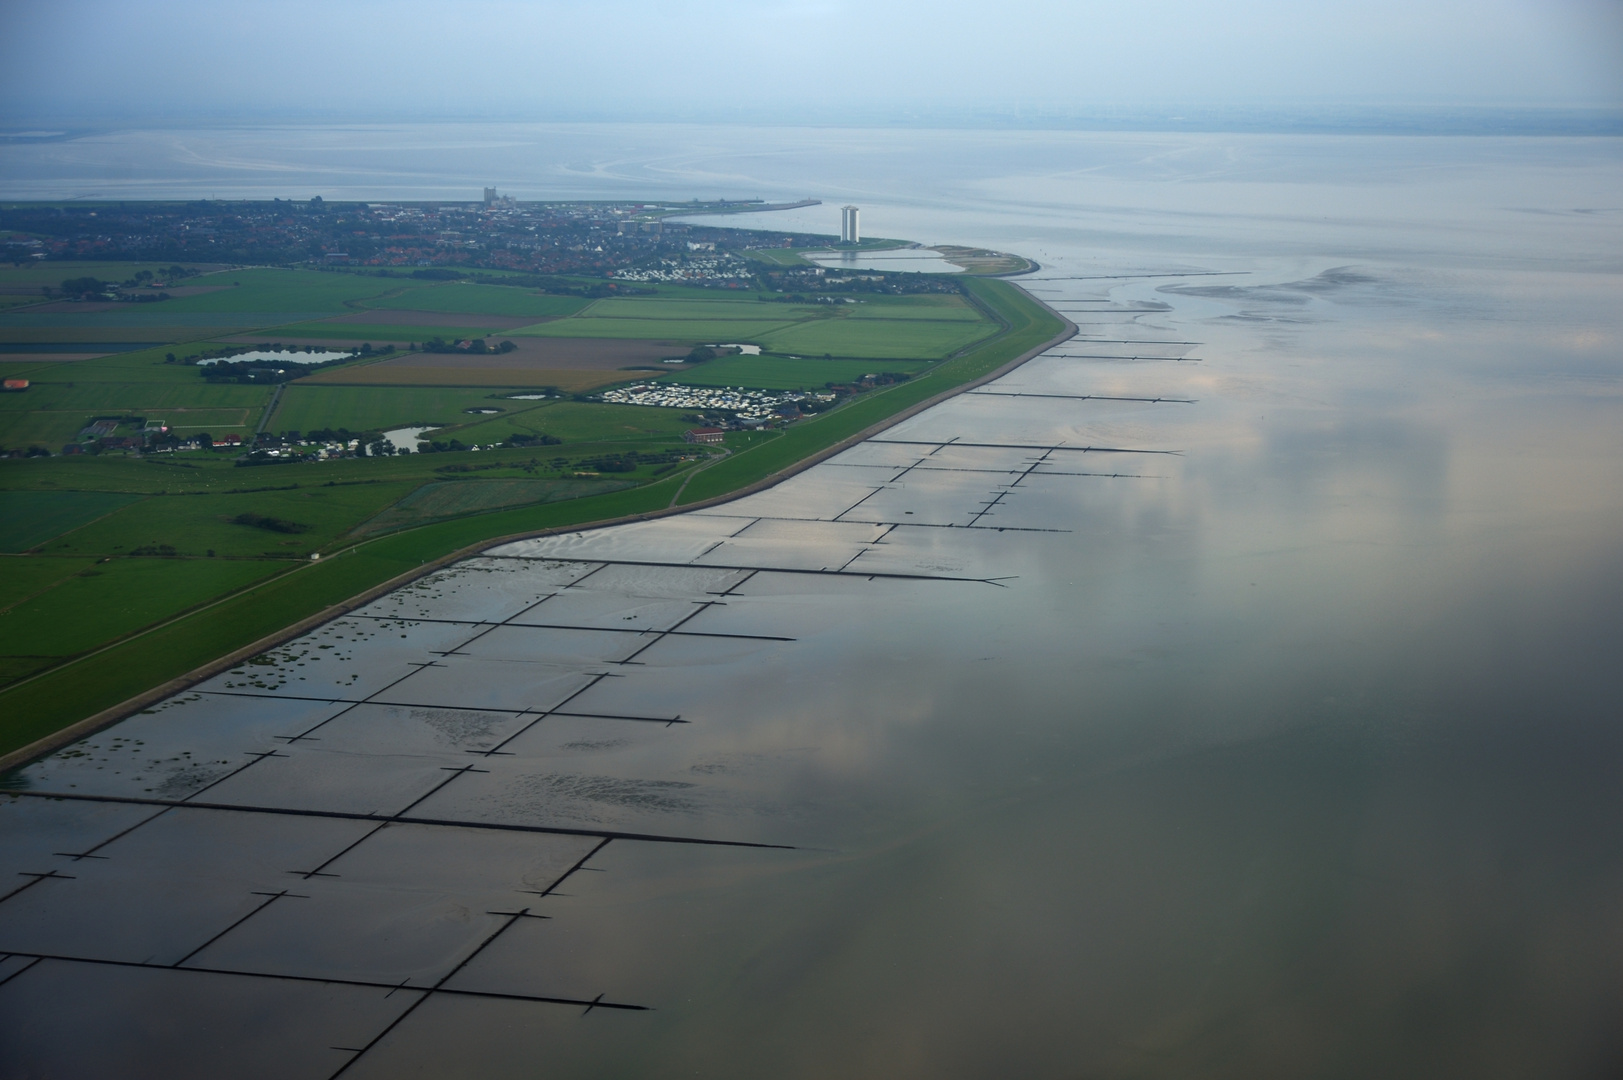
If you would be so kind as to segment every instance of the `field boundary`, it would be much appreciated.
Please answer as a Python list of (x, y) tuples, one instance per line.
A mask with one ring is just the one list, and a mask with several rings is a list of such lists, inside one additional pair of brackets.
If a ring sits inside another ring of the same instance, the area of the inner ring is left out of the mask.
[[(1079, 327), (1037, 297), (1011, 283), (1025, 297), (1061, 323), (1061, 331), (993, 369), (905, 407), (778, 470), (738, 488), (693, 502), (581, 523), (519, 532), (480, 540), (423, 563), (204, 664), (0, 756), (0, 774), (24, 766), (68, 744), (103, 729), (237, 665), (374, 601), (379, 597), (456, 562), (513, 542), (668, 517), (724, 504), (770, 488), (938, 404), (999, 378), (1075, 335)], [(320, 560), (340, 560), (354, 547)], [(970, 347), (995, 346), (996, 336)], [(991, 312), (1004, 326), (1003, 334), (1012, 329), (1003, 317)]]

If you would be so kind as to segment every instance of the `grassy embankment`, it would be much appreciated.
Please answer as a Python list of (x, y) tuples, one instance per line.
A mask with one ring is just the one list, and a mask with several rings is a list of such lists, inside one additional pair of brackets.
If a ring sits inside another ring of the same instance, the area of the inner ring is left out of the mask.
[[(0, 599), (20, 629), (40, 620), (27, 617), (31, 605), (65, 629), (51, 647), (75, 659), (19, 682), (0, 692), (0, 753), (32, 741), (435, 559), (490, 538), (660, 511), (669, 505), (687, 474), (679, 470), (659, 480), (647, 467), (622, 478), (580, 481), (544, 475), (552, 447), (536, 447), (534, 455), (440, 455), (234, 471), (224, 461), (165, 465), (151, 459), (7, 463), (5, 487), (51, 492), (69, 478), (82, 490), (50, 513), (80, 516), (51, 523), (31, 510), (18, 516), (37, 522), (36, 535), (9, 537), (8, 551), (31, 550)], [(1008, 329), (944, 362), (911, 361), (920, 376), (788, 429), (783, 435), (730, 437), (741, 452), (695, 476), (681, 494), (685, 504), (746, 487), (954, 385), (977, 378), (1052, 336), (1060, 324), (1026, 297), (1004, 284), (980, 281), (969, 288)], [(504, 414), (463, 430), (545, 430), (564, 438), (570, 456), (668, 444), (685, 423), (667, 411), (553, 401), (538, 403), (497, 400)], [(297, 383), (286, 390), (287, 419), (275, 427), (313, 427), (372, 410), (364, 419), (378, 425), (434, 419), (418, 413), (492, 401), (488, 389), (448, 392), (389, 388), (386, 401), (352, 387), (323, 387), (324, 400)], [(242, 403), (209, 402), (208, 419), (227, 419), (214, 409), (262, 410), (266, 387), (198, 387), (195, 369), (155, 363), (149, 352), (74, 365), (78, 372), (104, 371), (101, 397), (57, 400), (64, 422), (92, 403), (162, 409), (161, 393), (175, 388), (243, 390)], [(972, 308), (920, 319), (917, 303), (899, 305), (884, 319), (877, 307), (832, 316), (773, 303), (776, 330), (807, 323), (869, 324), (872, 342), (948, 323), (961, 335), (914, 338), (913, 358), (989, 332)], [(638, 326), (639, 335), (718, 340), (731, 312), (662, 306)], [(907, 370), (873, 361), (798, 361), (754, 357), (756, 380), (804, 378), (810, 385), (849, 377), (843, 366)], [(354, 304), (355, 288), (317, 286), (275, 299), (285, 308)], [(447, 306), (487, 305), (475, 286), (419, 290), (428, 298)], [(104, 560), (161, 536), (177, 548), (173, 558)], [(286, 536), (236, 523), (237, 512), (298, 522), (305, 531)], [(605, 317), (626, 323), (639, 312), (611, 306)], [(719, 302), (680, 293), (665, 298), (690, 304)], [(94, 642), (134, 632), (99, 651)], [(139, 404), (128, 399), (130, 387), (145, 388)], [(480, 480), (458, 477), (477, 462)], [(306, 560), (311, 549), (329, 556), (317, 564)], [(98, 384), (78, 379), (62, 393)], [(451, 513), (470, 515), (409, 527)], [(124, 473), (97, 479), (86, 469)], [(623, 481), (645, 486), (609, 491)], [(527, 505), (499, 510), (504, 500)]]

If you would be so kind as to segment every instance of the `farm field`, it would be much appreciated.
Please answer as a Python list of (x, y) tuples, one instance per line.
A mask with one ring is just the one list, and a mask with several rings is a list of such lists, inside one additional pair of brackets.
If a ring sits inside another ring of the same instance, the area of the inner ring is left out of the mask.
[(400, 310), (521, 317), (552, 318), (572, 315), (584, 308), (590, 301), (572, 297), (546, 295), (510, 287), (457, 283), (408, 289), (397, 295), (390, 295), (366, 302), (365, 307), (375, 310)]
[(250, 434), (272, 392), (268, 387), (208, 384), (187, 368), (188, 381), (105, 382), (92, 380), (62, 379), (62, 375), (79, 376), (84, 368), (104, 361), (85, 361), (74, 364), (72, 373), (62, 370), (68, 365), (53, 365), (43, 373), (31, 373), (29, 377), (38, 381), (26, 393), (0, 396), (0, 446), (42, 445), (54, 451), (75, 440), (79, 431), (94, 418), (102, 416), (138, 416), (150, 422), (167, 423), (188, 433), (198, 432)]
[(584, 313), (577, 316), (509, 331), (508, 336), (632, 338), (665, 342), (682, 352), (693, 344), (712, 343), (755, 342), (769, 332), (793, 325), (790, 320), (746, 319), (689, 319), (653, 317), (594, 317)]
[(961, 298), (941, 295), (897, 296), (866, 296), (854, 304), (793, 304), (756, 299), (628, 298), (603, 299), (571, 317), (506, 332), (511, 336), (636, 338), (666, 340), (674, 345), (742, 343), (759, 344), (769, 352), (874, 359), (940, 359), (998, 331), (997, 324)]
[(861, 303), (835, 308), (850, 318), (904, 319), (985, 322), (985, 316), (961, 297), (941, 294), (926, 294), (907, 296), (883, 297), (879, 303)]
[[(84, 525), (140, 499), (141, 495), (111, 492), (0, 491), (0, 553), (21, 553), (46, 542), (61, 534)], [(15, 568), (18, 563), (12, 562), (7, 565)]]
[(374, 387), (309, 385), (296, 383), (286, 387), (269, 426), (274, 430), (308, 431), (342, 427), (355, 432), (381, 430), (417, 424), (440, 426), (475, 423), (480, 419), (463, 411), (472, 408), (495, 408), (507, 413), (522, 413), (543, 403), (499, 399), (499, 392), (472, 388)]
[(883, 319), (876, 317), (837, 318), (799, 324), (765, 334), (760, 344), (772, 352), (880, 359), (941, 359), (996, 332), (997, 326), (986, 319), (972, 322), (959, 320)]
[(24, 559), (6, 559), (2, 564), (6, 572), (0, 575), (0, 615), (21, 602), (41, 594), (70, 577), (94, 566), (97, 560), (89, 558), (55, 558), (35, 557)]
[(339, 314), (352, 310), (349, 303), (374, 298), (403, 287), (399, 280), (310, 270), (271, 268), (225, 270), (190, 279), (187, 284), (218, 287), (217, 291), (179, 298), (147, 306), (177, 313), (251, 313), (275, 315), (298, 312), (302, 315)]
[[(19, 266), (0, 266), (0, 288), (56, 286), (66, 277), (79, 277), (88, 276), (111, 281), (122, 281), (132, 277), (141, 270), (154, 270), (159, 268), (157, 264), (145, 262), (77, 260), (70, 263), (51, 261), (31, 261)], [(187, 262), (190, 268), (208, 271), (223, 269), (219, 266)], [(187, 279), (187, 284), (196, 284), (200, 279)]]
[(666, 376), (665, 380), (692, 386), (717, 387), (738, 387), (769, 390), (821, 389), (830, 383), (850, 383), (868, 374), (889, 373), (913, 375), (928, 368), (928, 362), (908, 360), (793, 359), (779, 356), (724, 356), (686, 370)]
[(375, 363), (323, 373), (301, 380), (301, 386), (364, 386), (498, 388), (542, 390), (552, 389), (568, 393), (584, 393), (613, 384), (650, 376), (648, 372), (630, 373), (614, 370), (586, 370), (534, 367), (529, 369), (487, 366), (475, 362), (485, 357), (460, 357), (464, 362), (456, 365)]
[(575, 479), (536, 480), (524, 479), (447, 481), (426, 484), (356, 529), (357, 534), (362, 536), (392, 531), (473, 513), (522, 505), (540, 504), (606, 493), (632, 486), (630, 481)]
[(54, 659), (76, 654), (287, 568), (287, 564), (263, 560), (187, 559), (127, 559), (93, 565), (64, 580), (46, 592), (6, 609), (0, 619), (0, 670), (44, 666)]
[(376, 344), (393, 343), (398, 347), (436, 337), (452, 341), (515, 333), (515, 330), (476, 325), (420, 325), (373, 323), (356, 323), (334, 320), (315, 322), (300, 322), (277, 327), (275, 331), (279, 337), (304, 344), (306, 339), (339, 340), (358, 345), (363, 341)]
[(543, 409), (524, 414), (527, 422), (539, 424), (547, 433), (563, 439), (565, 443), (645, 441), (658, 438), (679, 439), (681, 433), (692, 426), (681, 410), (610, 404), (557, 401), (547, 403)]
[[(327, 487), (321, 484), (290, 490), (265, 490), (209, 495), (153, 495), (46, 543), (38, 550), (45, 555), (127, 556), (136, 551), (167, 548), (182, 556), (301, 558), (335, 541), (361, 520), (404, 496), (415, 484), (398, 482)], [(238, 522), (242, 516), (279, 523), (280, 528), (260, 527)], [(274, 467), (254, 471), (276, 472)]]
[[(1003, 303), (1001, 323), (958, 295), (874, 295), (852, 304), (788, 304), (762, 295), (659, 285), (652, 294), (591, 300), (493, 284), (442, 283), (310, 270), (238, 269), (187, 279), (191, 295), (80, 312), (0, 312), (0, 336), (72, 345), (100, 337), (127, 350), (91, 359), (55, 362), (0, 358), (0, 373), (33, 381), (28, 391), (0, 396), (0, 449), (38, 447), (57, 456), (0, 460), (0, 553), (10, 571), (0, 592), (0, 713), (28, 723), (0, 722), (0, 745), (72, 720), (411, 567), (483, 536), (647, 512), (745, 484), (855, 429), (1009, 352), (1036, 329), (1005, 346), (985, 344), (1026, 300), (994, 283), (973, 283), (979, 303)], [(914, 378), (780, 431), (729, 433), (722, 462), (680, 440), (695, 419), (690, 412), (562, 398), (522, 402), (509, 396), (537, 387), (577, 395), (618, 383), (670, 377), (691, 385), (811, 390), (884, 371)], [(358, 435), (418, 424), (437, 426), (434, 439), (488, 447), (521, 438), (510, 448), (239, 467), (234, 449), (135, 455), (87, 444), (83, 455), (58, 455), (93, 418), (116, 418), (119, 437), (161, 421), (181, 436), (346, 429)], [(294, 339), (353, 344), (480, 336), (516, 342), (512, 353), (401, 353), (313, 371), (281, 384), (210, 383), (188, 360), (199, 353)], [(718, 357), (702, 364), (664, 365), (696, 344), (761, 343), (769, 355)], [(151, 629), (199, 605), (230, 596), (162, 629)], [(126, 277), (141, 267), (125, 263), (102, 277)], [(55, 263), (43, 283), (66, 276)]]

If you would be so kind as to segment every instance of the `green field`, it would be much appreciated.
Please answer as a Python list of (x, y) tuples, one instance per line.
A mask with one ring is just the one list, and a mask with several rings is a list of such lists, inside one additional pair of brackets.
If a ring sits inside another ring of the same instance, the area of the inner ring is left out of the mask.
[(276, 326), (274, 333), (286, 339), (340, 339), (357, 342), (421, 342), (436, 337), (449, 341), (506, 336), (519, 332), (512, 330), (493, 330), (478, 326), (445, 326), (399, 325), (382, 323), (312, 322), (307, 321)]
[[(385, 483), (230, 493), (201, 497), (194, 495), (152, 495), (49, 542), (40, 550), (47, 555), (122, 556), (143, 548), (169, 545), (178, 555), (236, 557), (300, 558), (337, 540), (356, 524), (404, 496), (414, 484)], [(233, 519), (246, 513), (299, 525), (301, 532), (285, 533), (235, 523)], [(317, 467), (293, 466), (253, 470), (255, 474), (306, 471)], [(302, 480), (306, 478), (254, 476), (259, 482)]]
[[(59, 535), (87, 524), (140, 499), (141, 495), (110, 492), (94, 492), (0, 491), (0, 552), (21, 553), (44, 543)], [(14, 561), (6, 564), (13, 567), (21, 564)]]
[[(401, 330), (406, 340), (458, 335), (458, 328), (389, 325), (387, 312), (412, 310), (547, 319), (522, 333), (711, 343), (752, 342), (807, 358), (725, 356), (675, 376), (689, 384), (811, 389), (886, 370), (915, 376), (780, 431), (730, 434), (727, 458), (692, 474), (690, 464), (650, 464), (592, 479), (575, 478), (605, 455), (683, 450), (684, 411), (555, 399), (533, 403), (501, 399), (501, 387), (371, 387), (295, 382), (284, 386), (267, 430), (380, 430), (417, 423), (444, 425), (437, 438), (492, 445), (514, 434), (549, 435), (563, 443), (474, 453), (439, 453), (240, 468), (234, 451), (0, 459), (0, 548), (8, 570), (0, 595), (0, 750), (18, 746), (388, 578), (483, 538), (651, 511), (736, 489), (1000, 363), (1053, 334), (1059, 323), (1014, 288), (982, 279), (963, 283), (976, 302), (945, 295), (874, 296), (846, 305), (802, 305), (661, 285), (656, 295), (585, 301), (495, 285), (439, 284), (309, 270), (230, 270), (187, 283), (230, 285), (220, 291), (87, 316), (86, 327), (0, 327), (11, 334), (122, 335), (127, 342), (164, 322), (264, 326), (262, 341), (291, 336), (290, 317), (315, 336), (391, 340), (377, 329)], [(197, 327), (175, 331), (171, 343), (86, 361), (8, 364), (0, 354), (0, 372), (35, 380), (25, 393), (0, 396), (0, 446), (59, 448), (99, 413), (165, 421), (177, 430), (252, 433), (275, 388), (209, 384), (192, 365), (163, 362), (214, 347)], [(378, 310), (378, 324), (344, 325), (311, 317)], [(480, 406), (505, 410), (488, 418), (463, 411)], [(54, 264), (43, 280), (60, 281), (64, 264)]]
[[(0, 267), (0, 284), (26, 286), (58, 286), (64, 278), (89, 276), (107, 281), (120, 282), (130, 279), (140, 270), (158, 270), (158, 264), (137, 262), (74, 261), (70, 263), (45, 260), (31, 261), (19, 267), (7, 266)], [(195, 269), (204, 268), (202, 264), (182, 263), (181, 265)], [(197, 279), (184, 279), (176, 284), (193, 284)]]
[(631, 319), (661, 321), (733, 321), (764, 318), (784, 321), (820, 317), (828, 310), (828, 306), (773, 303), (765, 307), (753, 292), (737, 297), (714, 297), (670, 296), (607, 298), (595, 301), (574, 318), (581, 319)]
[(295, 430), (303, 432), (340, 427), (354, 431), (383, 430), (419, 424), (442, 426), (476, 423), (484, 418), (463, 412), (469, 408), (499, 408), (505, 415), (526, 412), (544, 403), (497, 399), (502, 392), (489, 389), (304, 385), (294, 383), (285, 389), (269, 425), (275, 431)]
[(986, 321), (937, 320), (931, 321), (916, 319), (890, 320), (871, 317), (832, 319), (798, 325), (766, 334), (759, 343), (771, 351), (799, 355), (830, 355), (843, 357), (940, 359), (996, 332), (996, 326)]
[(715, 359), (681, 373), (665, 376), (664, 380), (692, 386), (733, 387), (773, 390), (821, 389), (830, 383), (849, 383), (867, 374), (889, 373), (914, 374), (927, 368), (928, 362), (906, 360), (896, 361), (797, 359), (772, 356), (727, 356)]
[(548, 503), (600, 494), (629, 487), (632, 481), (561, 479), (543, 480), (516, 479), (449, 481), (426, 484), (358, 528), (357, 535), (369, 535), (416, 526), (439, 520), (513, 506)]
[(579, 298), (547, 295), (511, 287), (456, 283), (409, 289), (396, 296), (388, 296), (365, 303), (370, 308), (544, 318), (569, 316), (581, 310), (590, 302)]
[(42, 594), (66, 579), (95, 565), (97, 560), (89, 558), (57, 558), (31, 557), (4, 559), (0, 564), (0, 608), (2, 612), (23, 601)]
[[(563, 439), (566, 447), (595, 442), (645, 442), (657, 440), (680, 443), (680, 434), (693, 425), (684, 419), (683, 410), (612, 404), (555, 401), (522, 415), (523, 430), (540, 431)], [(495, 431), (504, 418), (495, 416), (458, 434), (465, 441), (489, 441), (486, 430)]]
[(942, 295), (862, 297), (860, 303), (835, 305), (764, 302), (754, 298), (696, 299), (687, 297), (615, 298), (600, 300), (572, 317), (506, 332), (510, 336), (598, 337), (667, 340), (678, 343), (751, 343), (776, 353), (883, 359), (941, 359), (997, 332), (997, 324), (961, 298)]
[(218, 291), (140, 306), (162, 313), (257, 313), (270, 314), (330, 312), (337, 315), (353, 309), (350, 303), (375, 298), (403, 287), (400, 280), (296, 269), (256, 268), (223, 271), (186, 280), (185, 285), (218, 287)]
[(40, 595), (0, 612), (0, 656), (14, 661), (37, 659), (43, 661), (79, 653), (286, 568), (286, 563), (256, 560), (146, 558), (117, 560), (87, 568)]
[[(202, 382), (195, 370), (188, 366), (164, 364), (164, 357), (171, 352), (182, 359), (218, 346), (205, 340), (183, 344), (163, 344), (86, 361), (64, 362), (7, 361), (5, 354), (0, 354), (0, 370), (6, 378), (25, 377), (40, 383), (133, 382), (173, 383), (194, 385)], [(20, 395), (0, 395), (0, 406), (13, 401), (24, 402), (34, 400), (35, 389)]]
[[(169, 365), (171, 371), (184, 372), (188, 379), (128, 383), (79, 380), (79, 370), (102, 362), (86, 361), (75, 364), (73, 373), (60, 370), (67, 365), (53, 365), (27, 392), (0, 396), (0, 446), (44, 445), (53, 450), (72, 440), (94, 416), (133, 415), (188, 431), (232, 431), (243, 435), (255, 425), (272, 392), (270, 387), (208, 384), (192, 369)], [(71, 382), (59, 377), (68, 374), (76, 376)]]
[(522, 337), (616, 338), (667, 341), (681, 345), (727, 343), (756, 343), (770, 332), (790, 326), (789, 321), (694, 319), (616, 318), (589, 318), (579, 316), (502, 332), (503, 336)]
[(971, 322), (984, 322), (986, 317), (962, 297), (943, 294), (925, 294), (906, 296), (882, 297), (876, 302), (864, 302), (852, 305), (844, 305), (835, 309), (853, 318), (936, 320)]

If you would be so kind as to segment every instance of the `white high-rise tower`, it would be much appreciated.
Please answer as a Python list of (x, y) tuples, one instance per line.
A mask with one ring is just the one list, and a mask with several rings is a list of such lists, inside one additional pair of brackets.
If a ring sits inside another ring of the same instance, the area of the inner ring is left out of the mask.
[(848, 205), (842, 208), (841, 231), (841, 242), (854, 244), (859, 242), (860, 238), (859, 229), (859, 207)]

